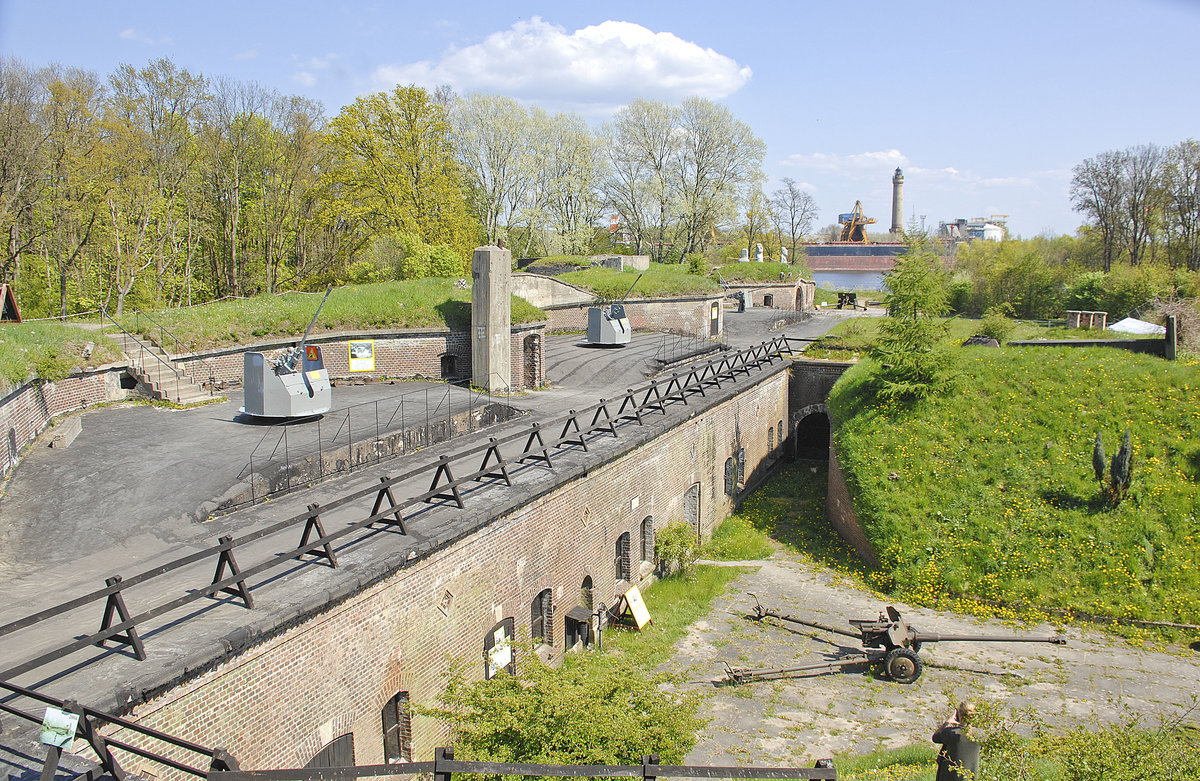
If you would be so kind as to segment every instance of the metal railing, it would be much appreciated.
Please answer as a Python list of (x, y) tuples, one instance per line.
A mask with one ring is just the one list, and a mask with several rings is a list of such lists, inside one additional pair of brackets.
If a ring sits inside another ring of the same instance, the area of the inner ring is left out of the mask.
[[(157, 329), (159, 335), (158, 346), (168, 352), (179, 354), (189, 352), (183, 342), (159, 322), (142, 310), (134, 309), (136, 328), (138, 332), (142, 332), (141, 319), (145, 319)], [(206, 383), (210, 392), (210, 396), (215, 394), (215, 378), (217, 371), (215, 366), (206, 359), (198, 357), (189, 358), (188, 363), (199, 362), (209, 371)], [(204, 383), (195, 383), (195, 374), (185, 368), (185, 374), (195, 384), (206, 384)], [(171, 350), (166, 350), (168, 337), (172, 346)]]
[[(399, 395), (385, 400), (365, 402), (329, 412), (306, 421), (288, 421), (272, 424), (251, 451), (247, 463), (237, 474), (237, 480), (250, 479), (251, 504), (289, 491), (296, 486), (307, 486), (331, 476), (374, 464), (409, 451), (477, 431), (487, 424), (477, 424), (476, 411), (494, 411), (495, 393), (466, 386), (456, 393), (456, 386), (446, 384), (440, 394), (435, 394), (431, 408), (430, 388)], [(255, 475), (265, 477), (269, 472), (283, 477), (285, 484), (259, 490)], [(516, 412), (505, 406), (506, 413), (497, 415), (497, 421), (509, 420)], [(455, 413), (465, 414), (465, 429), (455, 425)], [(347, 457), (331, 459), (326, 457), (344, 452)], [(463, 393), (468, 395), (456, 405), (455, 397)], [(399, 436), (399, 442), (387, 443), (392, 436)], [(508, 398), (507, 385), (500, 396)]]
[(255, 771), (215, 770), (208, 774), (209, 781), (349, 781), (360, 778), (400, 775), (433, 774), (434, 781), (451, 781), (456, 773), (535, 777), (589, 778), (629, 778), (650, 781), (660, 778), (776, 779), (815, 779), (836, 781), (837, 773), (831, 759), (818, 759), (813, 768), (779, 767), (754, 767), (676, 766), (659, 764), (659, 756), (655, 754), (644, 756), (638, 765), (564, 765), (512, 762), (464, 761), (454, 759), (453, 747), (435, 749), (433, 761), (353, 767), (342, 767)]
[[(96, 764), (117, 781), (127, 776), (113, 750), (124, 752), (193, 776), (206, 777), (212, 772), (238, 770), (237, 761), (225, 750), (211, 748), (147, 727), (109, 713), (82, 705), (73, 700), (61, 700), (27, 688), (0, 681), (0, 690), (8, 693), (0, 701), (0, 711), (35, 725), (43, 723), (43, 717), (17, 707), (14, 703), (24, 699), (52, 707), (78, 716), (76, 735), (87, 743), (95, 757)], [(152, 749), (102, 734), (101, 729), (104, 725), (113, 725), (139, 736), (146, 745), (154, 745)], [(40, 778), (53, 778), (61, 757), (61, 749), (49, 746)], [(205, 764), (204, 768), (164, 755), (173, 748), (192, 762)]]
[(152, 357), (160, 367), (158, 371), (158, 378), (162, 379), (162, 367), (171, 373), (175, 380), (175, 402), (179, 404), (180, 398), (181, 374), (174, 365), (157, 354), (152, 348), (128, 331), (109, 315), (106, 310), (101, 310), (101, 321), (107, 320), (119, 329), (124, 336), (125, 346), (126, 349), (131, 341), (138, 349), (132, 354), (128, 349), (123, 350), (130, 358), (138, 372), (150, 379), (151, 374), (147, 367), (146, 355)]
[(709, 352), (729, 349), (728, 344), (722, 340), (705, 337), (682, 331), (668, 330), (662, 334), (656, 353), (647, 363), (647, 368), (655, 372), (660, 371), (664, 368)]
[[(382, 475), (378, 484), (347, 493), (323, 505), (314, 502), (301, 512), (237, 537), (220, 536), (216, 545), (151, 568), (127, 578), (117, 574), (106, 579), (103, 587), (0, 626), (0, 637), (7, 637), (53, 620), (64, 621), (70, 640), (0, 672), (0, 681), (11, 680), (82, 651), (109, 643), (128, 647), (139, 662), (148, 658), (138, 629), (194, 602), (215, 598), (254, 609), (252, 586), (279, 577), (277, 570), (304, 565), (338, 566), (334, 543), (343, 548), (364, 541), (381, 525), (407, 538), (405, 511), (442, 504), (465, 510), (468, 492), (502, 483), (508, 486), (537, 466), (552, 468), (563, 447), (589, 451), (589, 441), (604, 437), (621, 438), (621, 429), (655, 414), (668, 415), (669, 406), (688, 406), (690, 397), (739, 383), (792, 352), (788, 337), (781, 336), (757, 346), (725, 354), (627, 391), (622, 397), (540, 423), (501, 438), (489, 437), (487, 441), (393, 476)], [(240, 548), (267, 538), (277, 541), (268, 553), (257, 552), (258, 560), (243, 569), (235, 558)], [(327, 533), (320, 516), (343, 508), (363, 515)], [(137, 598), (147, 604), (138, 614), (130, 611), (124, 596), (129, 589), (150, 582), (154, 587), (141, 590)], [(430, 479), (429, 489), (396, 499), (404, 482), (421, 478)], [(153, 582), (186, 568), (188, 584), (182, 588)], [(408, 559), (428, 554), (417, 547), (410, 548)], [(161, 631), (174, 623), (166, 619), (153, 625)], [(67, 618), (81, 610), (88, 611), (85, 618)], [(5, 640), (6, 648), (19, 647), (17, 641)], [(93, 629), (103, 604), (99, 630)]]

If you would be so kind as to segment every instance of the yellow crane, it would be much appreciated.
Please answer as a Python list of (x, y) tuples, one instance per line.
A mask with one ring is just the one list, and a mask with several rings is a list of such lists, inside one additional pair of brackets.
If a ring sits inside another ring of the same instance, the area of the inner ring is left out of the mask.
[(856, 201), (854, 209), (851, 213), (844, 213), (839, 215), (839, 222), (843, 227), (840, 241), (847, 242), (867, 243), (865, 227), (876, 222), (874, 218), (867, 218), (864, 214), (861, 201)]

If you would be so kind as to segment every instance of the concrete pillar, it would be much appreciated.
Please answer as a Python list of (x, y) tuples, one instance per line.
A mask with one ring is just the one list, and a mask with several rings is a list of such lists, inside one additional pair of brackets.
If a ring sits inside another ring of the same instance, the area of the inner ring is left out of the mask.
[(899, 236), (903, 231), (903, 186), (904, 178), (899, 167), (895, 171), (893, 178), (893, 190), (892, 219), (890, 231), (894, 236)]
[(511, 251), (494, 246), (475, 248), (472, 260), (472, 273), (473, 277), (471, 331), (472, 359), (472, 385), (495, 392), (508, 392), (511, 387), (511, 306), (510, 291)]

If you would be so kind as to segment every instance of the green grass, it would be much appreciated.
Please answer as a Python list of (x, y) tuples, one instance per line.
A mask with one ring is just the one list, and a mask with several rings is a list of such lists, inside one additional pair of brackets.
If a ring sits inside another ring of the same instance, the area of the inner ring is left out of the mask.
[(642, 278), (628, 295), (630, 299), (712, 294), (719, 294), (721, 289), (718, 283), (709, 277), (690, 274), (686, 265), (651, 263), (646, 273), (628, 268), (620, 271), (600, 267), (562, 274), (559, 278), (574, 285), (590, 290), (604, 300), (617, 300), (623, 297), (641, 273)]
[(712, 538), (700, 549), (699, 554), (701, 558), (720, 561), (744, 561), (764, 559), (770, 556), (774, 551), (774, 546), (767, 535), (755, 527), (750, 517), (746, 514), (744, 505), (738, 514), (726, 518), (714, 533)]
[(660, 580), (648, 589), (644, 595), (647, 609), (654, 622), (640, 632), (632, 629), (607, 629), (604, 640), (606, 650), (615, 650), (627, 656), (636, 665), (652, 670), (672, 656), (674, 643), (683, 636), (687, 627), (707, 614), (713, 600), (723, 592), (728, 583), (749, 570), (742, 567), (720, 567), (697, 565), (686, 571)]
[[(453, 279), (422, 279), (346, 286), (334, 288), (319, 316), (313, 332), (399, 328), (467, 328), (470, 322), (471, 289), (458, 287)], [(197, 307), (156, 311), (150, 315), (177, 337), (187, 351), (238, 344), (247, 344), (275, 338), (298, 339), (313, 317), (323, 294), (288, 293), (277, 296), (262, 296), (250, 299), (218, 302)], [(512, 300), (512, 322), (517, 323), (530, 322), (546, 318), (541, 310), (514, 296)], [(134, 316), (125, 316), (121, 322), (125, 328), (135, 328), (158, 340), (158, 327), (142, 318), (140, 325)]]
[[(7, 323), (0, 326), (0, 383), (16, 385), (37, 377), (52, 380), (62, 379), (74, 370), (101, 365), (119, 360), (121, 356), (119, 347), (102, 333), (70, 325), (48, 322)], [(94, 343), (90, 357), (83, 357), (88, 342)]]
[(781, 272), (791, 281), (801, 276), (802, 268), (786, 263), (759, 263), (755, 262), (743, 263), (738, 262), (721, 266), (714, 269), (714, 273), (727, 282), (748, 281), (779, 282)]
[[(1116, 617), (1200, 624), (1200, 405), (1195, 402), (1200, 376), (1196, 361), (1168, 363), (1159, 358), (1103, 348), (965, 349), (955, 352), (956, 381), (950, 392), (906, 408), (877, 400), (871, 380), (874, 362), (864, 361), (843, 375), (830, 397), (838, 453), (864, 530), (883, 560), (873, 584), (913, 603), (973, 609), (973, 599), (1039, 605)], [(1127, 425), (1134, 439), (1134, 470), (1130, 496), (1116, 508), (1107, 507), (1094, 477), (1091, 460), (1094, 436), (1100, 431), (1111, 458)]]
[[(821, 341), (815, 342), (806, 350), (806, 357), (834, 360), (855, 360), (865, 355), (877, 336), (883, 317), (858, 317), (844, 320), (831, 329)], [(1110, 339), (1143, 338), (1111, 331), (1103, 331), (1072, 329), (1055, 325), (1047, 327), (1044, 321), (1013, 321), (1013, 329), (1007, 340)], [(948, 330), (947, 340), (960, 342), (979, 332), (981, 323), (980, 319), (960, 317), (945, 318)]]

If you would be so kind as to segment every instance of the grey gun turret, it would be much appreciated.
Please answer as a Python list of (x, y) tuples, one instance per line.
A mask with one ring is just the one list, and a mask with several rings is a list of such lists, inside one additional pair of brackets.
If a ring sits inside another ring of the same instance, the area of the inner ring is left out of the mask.
[(270, 360), (261, 352), (245, 352), (243, 373), (244, 405), (241, 411), (252, 416), (272, 418), (295, 418), (322, 414), (332, 408), (331, 382), (324, 366), (320, 347), (307, 344), (307, 340), (332, 290), (330, 285), (299, 342), (277, 359)]
[(630, 342), (632, 334), (631, 328), (623, 304), (643, 275), (639, 275), (623, 297), (605, 307), (592, 307), (588, 309), (587, 342), (592, 345), (609, 346), (624, 346)]

